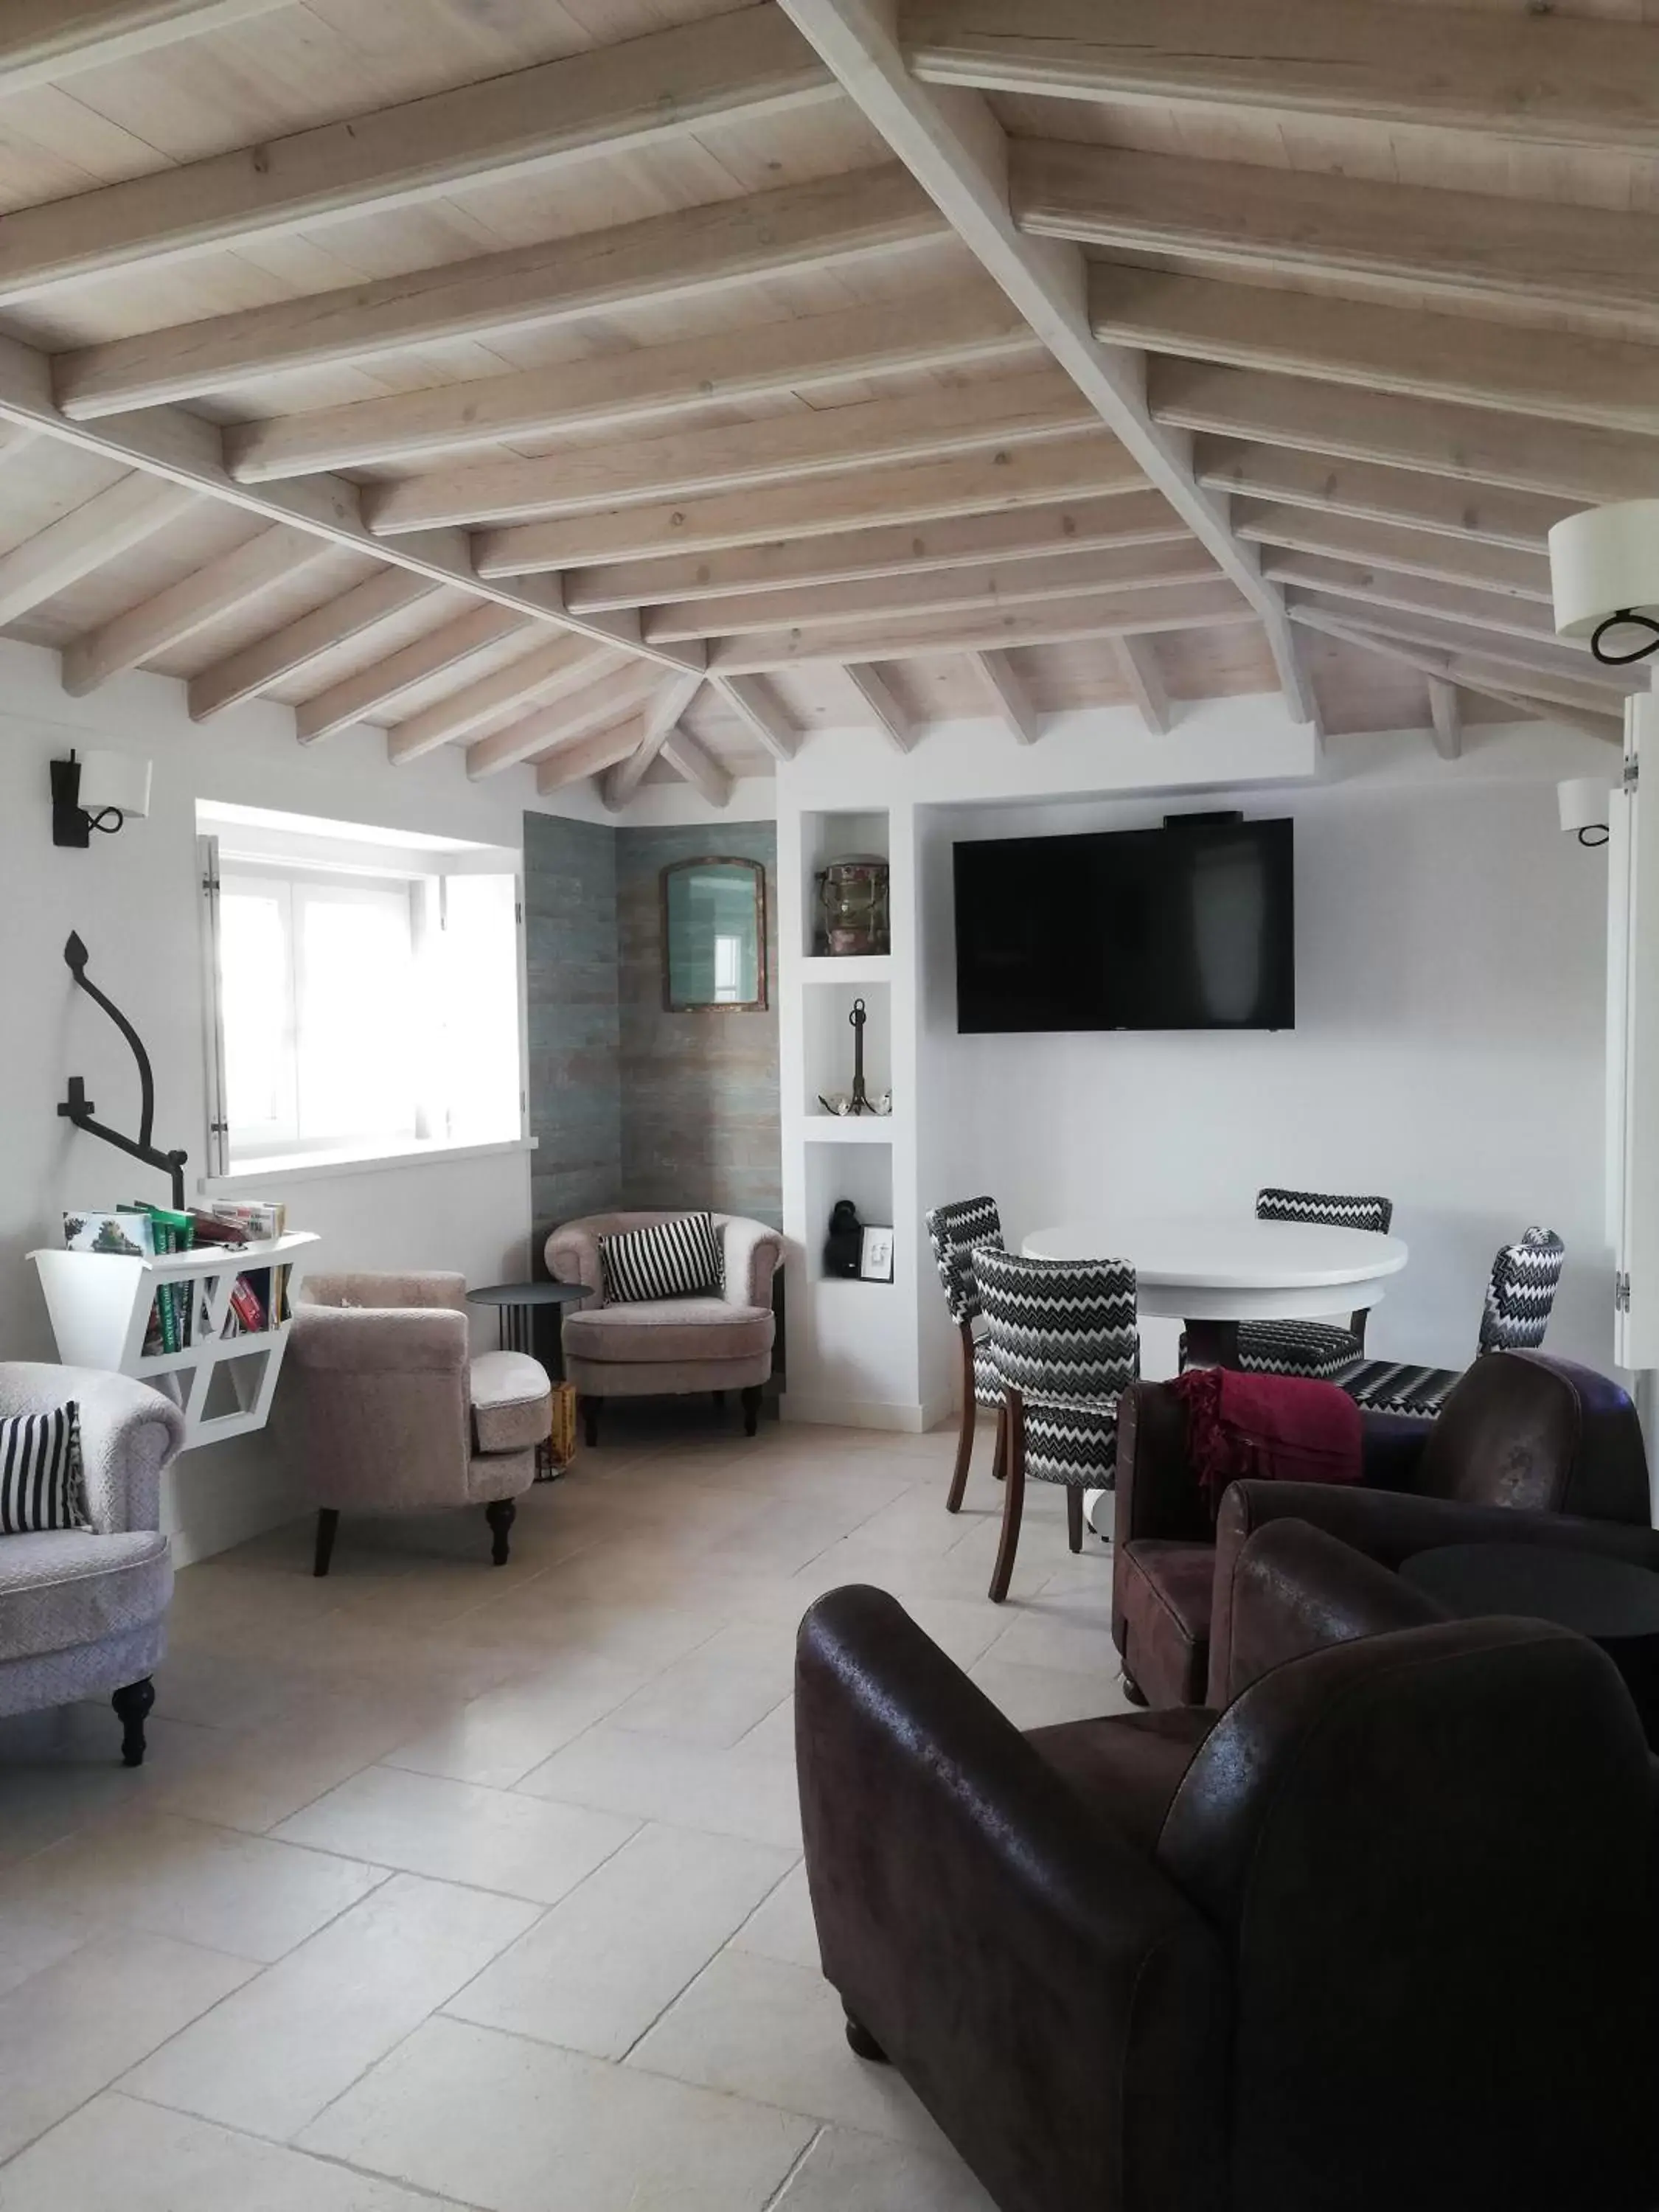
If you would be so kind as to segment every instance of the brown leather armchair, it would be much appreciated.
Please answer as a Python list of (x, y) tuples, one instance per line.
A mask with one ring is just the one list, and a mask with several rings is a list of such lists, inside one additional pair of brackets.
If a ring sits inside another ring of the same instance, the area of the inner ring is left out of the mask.
[(1310, 1601), (1307, 1568), (1344, 1547), (1284, 1522), (1250, 1545), (1237, 1601), (1238, 1694), (1225, 1710), (1134, 1713), (1020, 1735), (884, 1592), (839, 1589), (807, 1613), (799, 1644), (797, 1731), (806, 1865), (824, 1972), (843, 1999), (854, 2050), (894, 2063), (1003, 2212), (1633, 2212), (1653, 2203), (1653, 1782), (1638, 1720), (1612, 1664), (1588, 1642), (1544, 1624), (1508, 1620), (1399, 1626), (1433, 1610), (1390, 1574), (1351, 1554)]
[(1590, 1370), (1532, 1351), (1486, 1353), (1460, 1378), (1433, 1424), (1376, 1413), (1364, 1416), (1364, 1480), (1358, 1488), (1250, 1481), (1231, 1486), (1214, 1524), (1187, 1462), (1187, 1409), (1167, 1383), (1138, 1383), (1120, 1399), (1113, 1590), (1113, 1631), (1130, 1688), (1156, 1708), (1201, 1704), (1212, 1692), (1209, 1664), (1212, 1616), (1226, 1601), (1228, 1564), (1245, 1536), (1272, 1516), (1291, 1515), (1316, 1524), (1393, 1568), (1418, 1550), (1490, 1538), (1575, 1543), (1659, 1564), (1659, 1540), (1650, 1528), (1647, 1466), (1634, 1406), (1620, 1386)]

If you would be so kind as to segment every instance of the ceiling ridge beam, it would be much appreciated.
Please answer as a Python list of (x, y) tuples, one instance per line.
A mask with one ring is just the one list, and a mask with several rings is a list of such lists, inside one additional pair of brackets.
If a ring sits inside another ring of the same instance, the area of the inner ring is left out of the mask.
[(1659, 347), (1630, 340), (1510, 324), (1099, 262), (1091, 264), (1091, 320), (1097, 334), (1106, 342), (1232, 367), (1360, 387), (1370, 392), (1528, 416), (1618, 432), (1659, 434)]
[(763, 681), (752, 677), (733, 676), (711, 678), (711, 687), (776, 761), (792, 759), (799, 747), (800, 732), (794, 727), (770, 688)]
[(927, 370), (1035, 350), (1037, 343), (1012, 306), (988, 287), (981, 292), (958, 289), (696, 337), (544, 368), (420, 389), (236, 425), (226, 431), (226, 457), (239, 482), (258, 482), (339, 467), (410, 460), (516, 439), (541, 438), (582, 429), (665, 425), (682, 413), (891, 372)]
[(471, 541), (478, 572), (486, 578), (505, 578), (678, 551), (714, 550), (787, 537), (820, 536), (863, 526), (904, 524), (1061, 502), (1091, 494), (1106, 495), (1145, 491), (1143, 472), (1103, 429), (981, 452), (918, 461), (653, 505), (645, 503), (478, 531)]
[(936, 239), (946, 234), (939, 215), (899, 166), (886, 166), (654, 215), (623, 225), (557, 238), (64, 351), (53, 358), (57, 394), (70, 419), (82, 420), (234, 389), (249, 380), (372, 357), (460, 337), (554, 325), (610, 311), (697, 295), (751, 280)]
[(614, 812), (628, 803), (658, 757), (663, 745), (701, 687), (702, 678), (690, 675), (666, 678), (649, 703), (641, 721), (637, 743), (627, 757), (615, 764), (605, 782), (603, 795), (605, 805)]
[(320, 606), (286, 623), (204, 669), (189, 680), (186, 702), (191, 720), (203, 720), (265, 690), (300, 672), (339, 646), (368, 632), (441, 588), (430, 580), (400, 570), (384, 568)]
[(228, 27), (278, 5), (280, 0), (11, 0), (0, 35), (0, 94), (9, 94), (56, 82), (84, 70), (125, 63), (179, 40)]
[(938, 91), (912, 77), (891, 30), (892, 10), (866, 0), (779, 0), (876, 129), (934, 199), (958, 235), (1016, 304), (1157, 489), (1162, 491), (1255, 610), (1265, 629), (1290, 712), (1298, 723), (1316, 720), (1316, 703), (1297, 665), (1296, 644), (1279, 592), (1264, 577), (1254, 551), (1231, 535), (1224, 504), (1197, 483), (1188, 445), (1153, 421), (1146, 406), (1144, 365), (1135, 356), (1099, 344), (1089, 326), (1086, 265), (1080, 248), (1059, 241), (1027, 239), (1017, 229), (1008, 207), (1008, 142), (981, 94)]
[(681, 723), (674, 725), (664, 741), (660, 757), (684, 781), (691, 784), (709, 805), (720, 810), (730, 803), (734, 781)]
[(300, 743), (311, 744), (377, 714), (412, 687), (457, 669), (477, 653), (532, 627), (526, 618), (505, 609), (482, 603), (469, 608), (441, 627), (368, 666), (342, 679), (295, 708), (295, 729)]
[(754, 118), (833, 97), (835, 88), (807, 46), (769, 9), (740, 20), (733, 15), (686, 23), (554, 59), (11, 211), (0, 234), (0, 304), (12, 305), (53, 286), (301, 228), (310, 229), (603, 150), (622, 152), (726, 118)]
[(1623, 326), (1637, 324), (1659, 337), (1659, 233), (1645, 213), (1389, 181), (1361, 176), (1150, 153), (1109, 146), (1021, 139), (1011, 147), (1011, 196), (1015, 219), (1028, 235), (1066, 239), (1094, 249), (1176, 256), (1259, 273), (1364, 280), (1450, 313), (1471, 303), (1514, 312), (1534, 322), (1540, 304)]
[(1090, 100), (1139, 100), (1485, 131), (1536, 143), (1615, 148), (1650, 155), (1659, 145), (1659, 92), (1650, 33), (1641, 26), (1532, 14), (1437, 9), (1415, 37), (1396, 8), (1324, 0), (1113, 0), (1110, 7), (1056, 0), (912, 0), (903, 11), (903, 42), (915, 74), (928, 83)]
[(1255, 439), (1326, 456), (1427, 471), (1455, 480), (1563, 498), (1578, 506), (1659, 495), (1659, 439), (1538, 419), (1291, 376), (1181, 360), (1160, 360), (1152, 364), (1151, 398), (1158, 418), (1180, 427)]
[(336, 548), (283, 525), (272, 524), (166, 589), (78, 637), (62, 650), (61, 681), (70, 696), (83, 696), (115, 676), (140, 666), (255, 599), (276, 583), (290, 581), (335, 554)]
[(874, 525), (864, 530), (730, 549), (708, 555), (672, 555), (567, 572), (562, 581), (568, 605), (581, 611), (638, 606), (798, 586), (815, 587), (1056, 555), (1191, 543), (1191, 536), (1160, 495), (1149, 490), (1053, 506), (1017, 507), (911, 525)]
[(196, 503), (194, 495), (181, 486), (162, 483), (137, 471), (100, 490), (0, 556), (0, 623), (14, 621), (176, 520)]
[(374, 538), (362, 520), (358, 486), (343, 478), (327, 475), (269, 487), (237, 485), (224, 468), (220, 427), (182, 409), (167, 408), (98, 425), (70, 422), (52, 398), (50, 359), (40, 350), (0, 333), (0, 419), (225, 503), (439, 583), (457, 586), (477, 599), (516, 609), (543, 623), (671, 668), (702, 665), (697, 648), (644, 644), (637, 616), (624, 611), (584, 614), (568, 611), (556, 581), (543, 579), (526, 586), (479, 575), (466, 533), (430, 532), (383, 544)]
[(467, 463), (368, 489), (363, 510), (372, 529), (381, 536), (451, 525), (493, 525), (666, 497), (712, 495), (779, 482), (793, 484), (813, 477), (1073, 434), (1090, 426), (1093, 415), (1068, 380), (1046, 364), (1022, 374), (772, 416), (749, 422), (582, 447), (541, 458)]

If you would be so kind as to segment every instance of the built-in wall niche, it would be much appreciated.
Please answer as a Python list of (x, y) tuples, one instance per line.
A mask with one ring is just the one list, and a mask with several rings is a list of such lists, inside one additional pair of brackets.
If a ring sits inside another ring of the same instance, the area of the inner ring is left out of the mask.
[[(815, 979), (806, 981), (802, 994), (805, 1082), (805, 1113), (818, 1121), (835, 1120), (819, 1103), (822, 1096), (852, 1092), (855, 1035), (850, 1019), (856, 1000), (865, 1004), (864, 1063), (866, 1093), (872, 1100), (892, 1088), (891, 986), (886, 982)], [(825, 969), (839, 963), (823, 962)]]
[[(878, 1138), (854, 1143), (820, 1140), (817, 1132), (809, 1132), (805, 1146), (805, 1225), (804, 1237), (809, 1275), (819, 1282), (837, 1281), (825, 1274), (823, 1249), (834, 1206), (840, 1200), (851, 1199), (865, 1226), (892, 1226), (894, 1219), (893, 1164), (891, 1144)], [(848, 1279), (844, 1287), (851, 1293), (890, 1291), (892, 1285)]]
[(801, 891), (804, 910), (801, 919), (800, 950), (809, 957), (815, 954), (820, 922), (817, 874), (829, 862), (858, 857), (890, 858), (890, 820), (885, 809), (868, 811), (818, 811), (801, 816), (802, 848)]

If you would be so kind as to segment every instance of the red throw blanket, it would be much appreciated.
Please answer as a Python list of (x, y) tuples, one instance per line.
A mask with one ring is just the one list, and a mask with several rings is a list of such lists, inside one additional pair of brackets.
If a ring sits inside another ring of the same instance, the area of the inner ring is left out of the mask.
[(1228, 1483), (1244, 1478), (1356, 1484), (1362, 1477), (1362, 1426), (1358, 1405), (1338, 1387), (1322, 1381), (1212, 1368), (1194, 1368), (1179, 1376), (1171, 1386), (1188, 1408), (1188, 1460), (1215, 1516)]

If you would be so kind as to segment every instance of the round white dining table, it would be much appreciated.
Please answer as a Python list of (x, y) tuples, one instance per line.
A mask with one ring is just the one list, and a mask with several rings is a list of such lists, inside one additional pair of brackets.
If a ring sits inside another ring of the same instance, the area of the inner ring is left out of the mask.
[(1241, 1322), (1323, 1317), (1368, 1309), (1383, 1297), (1385, 1283), (1406, 1267), (1409, 1249), (1400, 1237), (1341, 1227), (1226, 1217), (1136, 1216), (1128, 1213), (1072, 1221), (1033, 1231), (1021, 1246), (1027, 1255), (1073, 1261), (1121, 1259), (1136, 1270), (1139, 1312), (1143, 1318), (1178, 1318), (1187, 1328), (1189, 1358), (1200, 1364), (1234, 1365), (1237, 1358), (1237, 1326)]

